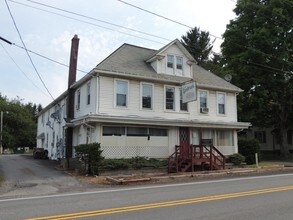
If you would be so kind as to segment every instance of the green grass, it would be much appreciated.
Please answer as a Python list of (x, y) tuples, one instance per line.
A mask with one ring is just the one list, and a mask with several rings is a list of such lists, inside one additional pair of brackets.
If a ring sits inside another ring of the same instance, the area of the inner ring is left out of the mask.
[(4, 183), (4, 177), (2, 176), (0, 176), (0, 187), (2, 184), (3, 181)]
[[(257, 165), (260, 167), (271, 166), (276, 165), (276, 163), (265, 162), (261, 162)], [(254, 168), (258, 167), (255, 165), (257, 164), (253, 164), (251, 165), (247, 165), (247, 167)]]

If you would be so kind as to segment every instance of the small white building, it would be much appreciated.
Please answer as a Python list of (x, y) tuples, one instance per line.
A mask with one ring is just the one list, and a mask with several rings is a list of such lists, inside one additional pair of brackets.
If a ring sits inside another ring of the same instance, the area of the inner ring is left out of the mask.
[[(64, 92), (53, 102), (44, 108), (40, 113), (38, 118), (37, 139), (37, 147), (42, 147), (48, 150), (50, 159), (65, 158), (65, 143), (66, 129), (73, 128), (72, 146), (81, 144), (97, 142), (101, 143), (103, 154), (106, 158), (127, 158), (141, 156), (152, 158), (167, 158), (175, 151), (175, 145), (186, 144), (199, 144), (201, 139), (212, 139), (215, 147), (226, 156), (238, 152), (237, 139), (237, 132), (247, 128), (251, 124), (237, 121), (237, 94), (242, 90), (221, 78), (197, 65), (195, 60), (178, 40), (175, 40), (159, 50), (155, 50), (132, 45), (124, 44), (106, 58), (81, 79), (73, 84), (71, 88), (74, 92), (74, 118), (68, 118), (66, 114), (68, 91)], [(189, 103), (182, 103), (182, 84), (195, 80), (197, 91), (197, 100)]]

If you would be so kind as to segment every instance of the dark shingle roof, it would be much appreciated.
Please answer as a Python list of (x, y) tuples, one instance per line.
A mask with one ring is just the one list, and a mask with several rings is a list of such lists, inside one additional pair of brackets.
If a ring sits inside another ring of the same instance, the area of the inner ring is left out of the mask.
[[(124, 44), (116, 50), (99, 64), (98, 64), (94, 70), (98, 73), (102, 71), (112, 73), (126, 77), (137, 77), (148, 78), (151, 80), (158, 80), (173, 81), (177, 83), (187, 82), (189, 78), (179, 76), (164, 74), (156, 73), (149, 63), (145, 62), (155, 54), (156, 54), (157, 50), (150, 49), (136, 46), (128, 44)], [(199, 87), (204, 88), (210, 88), (219, 89), (227, 91), (240, 92), (242, 90), (214, 74), (195, 64), (193, 64), (193, 77)]]

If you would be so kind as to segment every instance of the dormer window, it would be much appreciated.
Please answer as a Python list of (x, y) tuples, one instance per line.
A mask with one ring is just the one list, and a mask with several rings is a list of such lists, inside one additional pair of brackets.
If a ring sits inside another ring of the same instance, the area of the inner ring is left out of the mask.
[(167, 54), (166, 58), (167, 60), (167, 68), (166, 72), (167, 74), (182, 75), (183, 73), (183, 57), (181, 56), (179, 56)]
[(176, 68), (180, 70), (182, 70), (183, 66), (183, 58), (178, 56), (176, 56)]
[(174, 64), (174, 56), (172, 55), (167, 55), (167, 66), (168, 68), (172, 68), (173, 70)]

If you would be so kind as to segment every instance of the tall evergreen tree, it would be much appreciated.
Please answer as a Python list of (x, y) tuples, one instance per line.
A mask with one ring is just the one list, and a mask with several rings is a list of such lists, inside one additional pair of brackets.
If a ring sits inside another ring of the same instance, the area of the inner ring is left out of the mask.
[(195, 27), (187, 32), (185, 36), (183, 34), (181, 42), (185, 47), (198, 63), (201, 67), (202, 66), (207, 63), (212, 52), (213, 44), (209, 36), (209, 32), (201, 31), (199, 28)]
[(240, 120), (250, 121), (254, 126), (261, 127), (274, 127), (279, 139), (280, 145), (281, 155), (285, 157), (289, 154), (287, 136), (288, 129), (292, 126), (293, 82), (293, 35), (292, 31), (293, 23), (293, 4), (292, 0), (238, 0), (234, 11), (237, 16), (234, 20), (231, 20), (223, 36), (225, 41), (221, 44), (226, 73), (233, 75), (233, 83), (245, 90), (240, 94), (238, 103)]

